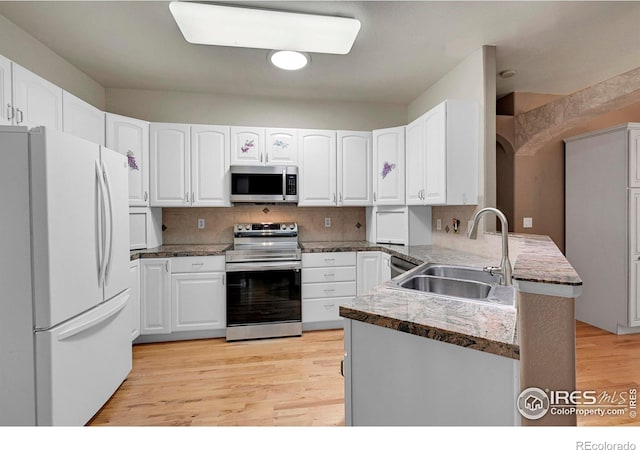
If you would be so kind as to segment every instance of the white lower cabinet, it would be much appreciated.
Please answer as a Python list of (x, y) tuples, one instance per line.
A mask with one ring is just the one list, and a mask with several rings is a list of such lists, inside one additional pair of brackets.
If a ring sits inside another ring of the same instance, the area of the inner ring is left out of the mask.
[(351, 302), (356, 296), (356, 252), (337, 252), (335, 253), (306, 253), (302, 255), (302, 320), (304, 329), (312, 329), (335, 328), (341, 326), (342, 319), (339, 315), (339, 306)]
[(357, 295), (362, 295), (384, 282), (391, 279), (390, 264), (390, 255), (383, 252), (374, 251), (357, 252)]
[(140, 335), (167, 334), (171, 332), (171, 290), (170, 267), (170, 259), (141, 259), (140, 264), (141, 323)]
[(140, 304), (140, 271), (139, 260), (130, 261), (129, 272), (129, 281), (130, 295), (128, 308), (129, 308), (131, 320), (131, 341), (135, 340), (140, 334), (141, 323)]
[[(208, 257), (221, 260), (222, 271), (216, 272), (198, 272), (207, 264), (196, 257), (186, 257), (195, 261), (186, 263), (186, 268), (180, 268), (180, 264), (173, 264), (171, 277), (172, 291), (172, 312), (171, 331), (196, 331), (226, 329), (226, 295), (224, 265), (224, 257)], [(175, 273), (176, 269), (190, 271), (181, 273)]]

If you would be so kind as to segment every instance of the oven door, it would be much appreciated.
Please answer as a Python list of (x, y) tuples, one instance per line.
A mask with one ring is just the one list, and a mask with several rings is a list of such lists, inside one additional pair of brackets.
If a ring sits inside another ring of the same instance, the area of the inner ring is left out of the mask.
[(227, 327), (250, 326), (257, 325), (296, 322), (301, 322), (301, 265), (300, 261), (290, 262), (229, 263), (226, 264), (227, 287)]

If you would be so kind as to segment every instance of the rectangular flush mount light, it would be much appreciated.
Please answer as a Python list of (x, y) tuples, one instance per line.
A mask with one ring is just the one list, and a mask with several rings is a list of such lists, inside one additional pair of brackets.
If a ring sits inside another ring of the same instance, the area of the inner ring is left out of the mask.
[(304, 52), (338, 54), (349, 54), (360, 28), (360, 23), (357, 19), (235, 7), (187, 2), (173, 1), (170, 5), (170, 10), (186, 40), (191, 43), (224, 46), (299, 51)]

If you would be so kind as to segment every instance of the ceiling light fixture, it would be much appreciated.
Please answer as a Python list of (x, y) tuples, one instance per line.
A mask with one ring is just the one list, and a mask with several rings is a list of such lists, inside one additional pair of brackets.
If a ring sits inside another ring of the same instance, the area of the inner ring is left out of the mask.
[(269, 53), (268, 58), (273, 65), (281, 69), (292, 71), (301, 69), (308, 65), (310, 58), (307, 54), (295, 51), (281, 50), (274, 50)]
[(357, 19), (266, 10), (176, 1), (172, 1), (169, 6), (172, 14), (186, 40), (190, 43), (237, 47), (290, 50), (294, 51), (336, 54), (346, 54), (350, 52), (361, 25)]

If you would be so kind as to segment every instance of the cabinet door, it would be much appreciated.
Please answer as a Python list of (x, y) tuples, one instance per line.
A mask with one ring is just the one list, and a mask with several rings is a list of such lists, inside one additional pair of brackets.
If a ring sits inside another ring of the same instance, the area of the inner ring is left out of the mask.
[(298, 157), (297, 138), (298, 134), (296, 129), (284, 129), (266, 128), (266, 142), (265, 163), (268, 165), (298, 165)]
[(371, 164), (372, 157), (371, 138), (371, 132), (337, 131), (337, 150), (338, 160), (337, 169), (338, 191), (338, 205), (351, 206), (368, 206), (372, 204)]
[(192, 200), (191, 196), (190, 163), (190, 126), (182, 124), (152, 123), (150, 127), (150, 174), (151, 206), (172, 207), (190, 206)]
[(357, 252), (357, 295), (361, 295), (364, 294), (379, 284), (380, 284), (380, 270), (381, 252), (365, 252)]
[(170, 263), (170, 259), (150, 259), (146, 260), (140, 260), (141, 292), (141, 335), (152, 334), (166, 334), (171, 332), (171, 294)]
[(424, 117), (421, 117), (406, 126), (406, 205), (424, 205), (423, 197), (424, 187), (424, 166), (425, 162), (424, 147)]
[(231, 165), (257, 165), (264, 164), (265, 157), (264, 153), (264, 141), (265, 131), (263, 128), (251, 127), (231, 127)]
[(446, 103), (442, 103), (428, 112), (425, 117), (425, 151), (426, 159), (425, 168), (426, 172), (425, 181), (425, 202), (429, 205), (440, 205), (446, 203), (446, 175), (447, 171), (446, 162)]
[(11, 71), (11, 61), (8, 59), (0, 55), (0, 125), (11, 125), (13, 122), (13, 117), (15, 111), (13, 107), (12, 96)]
[(336, 198), (336, 131), (316, 130), (299, 130), (298, 141), (300, 168), (299, 166), (300, 179), (299, 206), (333, 206), (337, 205)]
[(86, 102), (63, 90), (63, 131), (72, 134), (103, 146), (105, 145), (105, 113)]
[(128, 307), (131, 313), (131, 339), (132, 341), (140, 335), (140, 280), (139, 259), (131, 262), (129, 269), (129, 283), (130, 295)]
[(193, 125), (191, 129), (191, 178), (192, 206), (208, 207), (221, 206), (230, 206), (229, 195), (229, 127), (219, 126)]
[(12, 63), (13, 81), (13, 99), (16, 117), (15, 124), (31, 127), (42, 126), (52, 127), (57, 130), (62, 130), (62, 121), (63, 110), (62, 89), (16, 64)]
[(226, 329), (226, 295), (224, 283), (224, 273), (181, 273), (172, 275), (172, 331), (188, 331)]
[(388, 254), (380, 251), (381, 258), (379, 278), (379, 285), (387, 281), (391, 280), (391, 265), (390, 260), (391, 256)]
[(149, 206), (149, 123), (144, 121), (114, 114), (106, 113), (106, 146), (111, 149), (127, 156), (129, 171), (129, 206)]
[(629, 187), (640, 187), (640, 130), (635, 129), (633, 130), (629, 130), (628, 138), (629, 166)]
[(377, 130), (373, 130), (373, 205), (393, 205), (397, 206), (405, 204), (405, 127), (396, 127), (387, 129)]
[(629, 192), (629, 252), (630, 259), (629, 266), (629, 290), (628, 325), (631, 327), (636, 326), (640, 326), (640, 189), (631, 189)]

